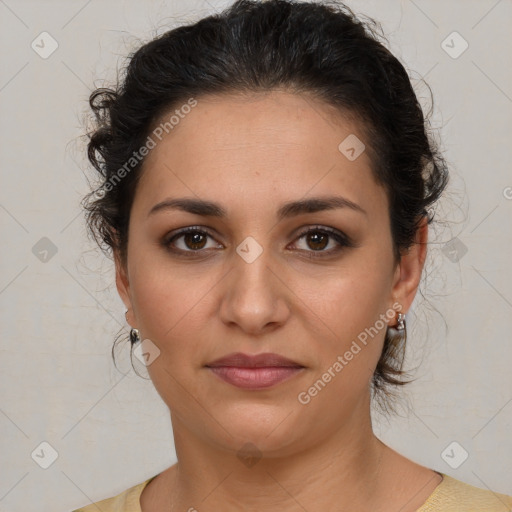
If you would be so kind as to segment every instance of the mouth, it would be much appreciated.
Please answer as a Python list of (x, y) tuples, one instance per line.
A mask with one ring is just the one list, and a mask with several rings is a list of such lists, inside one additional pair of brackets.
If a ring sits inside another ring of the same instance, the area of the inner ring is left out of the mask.
[(216, 360), (205, 366), (215, 375), (224, 381), (237, 387), (245, 389), (263, 389), (268, 388), (285, 381), (303, 371), (305, 367), (296, 362), (277, 354), (269, 353), (260, 354), (252, 356), (247, 354), (239, 353), (235, 353)]

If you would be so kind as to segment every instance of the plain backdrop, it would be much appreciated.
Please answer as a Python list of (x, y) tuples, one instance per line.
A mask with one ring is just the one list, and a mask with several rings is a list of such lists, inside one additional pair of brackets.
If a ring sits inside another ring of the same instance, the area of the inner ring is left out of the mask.
[[(120, 346), (117, 370), (111, 360), (111, 347), (118, 330), (126, 327), (123, 305), (115, 289), (113, 265), (87, 237), (80, 200), (88, 190), (83, 134), (88, 95), (93, 87), (111, 84), (124, 56), (144, 42), (168, 29), (222, 9), (229, 1), (0, 0), (0, 164), (1, 168), (0, 217), (2, 232), (0, 291), (1, 474), (0, 483), (0, 512), (64, 512), (119, 493), (176, 462), (168, 410), (149, 381), (136, 375), (129, 364), (129, 345)], [(404, 389), (399, 413), (393, 416), (374, 415), (375, 430), (382, 440), (413, 460), (480, 487), (512, 495), (512, 336), (512, 227), (511, 120), (512, 106), (512, 69), (510, 62), (512, 7), (511, 0), (418, 0), (356, 1), (347, 2), (354, 10), (380, 20), (394, 52), (409, 71), (421, 102), (427, 111), (431, 100), (422, 76), (435, 94), (432, 126), (437, 130), (450, 166), (451, 182), (436, 214), (446, 222), (432, 229), (425, 278), (407, 319), (409, 336), (408, 363), (416, 367), (416, 382)]]

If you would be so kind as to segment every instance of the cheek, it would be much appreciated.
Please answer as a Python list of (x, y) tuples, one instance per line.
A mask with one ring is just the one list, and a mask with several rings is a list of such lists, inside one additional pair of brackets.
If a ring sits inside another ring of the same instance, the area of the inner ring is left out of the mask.
[(374, 324), (381, 314), (386, 312), (388, 298), (390, 291), (390, 282), (384, 275), (382, 270), (373, 270), (365, 265), (360, 265), (358, 269), (355, 265), (349, 269), (334, 272), (321, 280), (313, 279), (309, 280), (301, 276), (300, 289), (296, 291), (302, 302), (306, 306), (305, 311), (310, 310), (311, 321), (318, 324), (318, 327), (331, 332), (333, 336), (337, 335), (342, 340), (355, 335)]
[[(212, 285), (203, 287), (200, 280), (180, 277), (185, 273), (178, 273), (147, 266), (147, 270), (136, 272), (133, 281), (135, 299), (134, 304), (143, 339), (150, 339), (159, 349), (158, 357), (146, 368), (156, 390), (168, 406), (178, 410), (184, 415), (190, 401), (188, 395), (201, 396), (201, 390), (196, 388), (195, 378), (191, 378), (194, 364), (199, 365), (201, 355), (204, 350), (205, 336), (200, 332), (205, 323), (204, 308), (208, 297), (206, 293)], [(194, 286), (189, 285), (192, 280)]]
[(358, 270), (352, 267), (351, 271), (341, 277), (332, 277), (324, 281), (324, 286), (313, 289), (305, 288), (301, 298), (307, 306), (302, 313), (309, 321), (309, 330), (313, 337), (312, 344), (317, 352), (319, 364), (317, 369), (320, 376), (329, 369), (337, 375), (345, 376), (332, 380), (338, 382), (332, 387), (365, 387), (380, 357), (386, 330), (386, 313), (391, 316), (386, 301), (390, 283), (383, 277), (382, 271), (373, 271), (364, 265)]
[(148, 249), (146, 253), (139, 258), (133, 257), (134, 267), (131, 272), (131, 284), (133, 288), (134, 305), (143, 335), (164, 344), (175, 337), (177, 332), (182, 331), (185, 327), (192, 329), (198, 325), (198, 314), (208, 301), (208, 292), (214, 287), (216, 280), (212, 272), (194, 270), (193, 265), (177, 266)]

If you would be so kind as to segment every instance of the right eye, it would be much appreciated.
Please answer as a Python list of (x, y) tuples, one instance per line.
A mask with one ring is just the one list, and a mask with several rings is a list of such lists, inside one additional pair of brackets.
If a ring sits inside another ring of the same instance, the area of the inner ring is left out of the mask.
[[(166, 238), (163, 243), (166, 248), (175, 253), (196, 253), (203, 252), (202, 250), (206, 248), (207, 241), (208, 237), (213, 238), (211, 234), (203, 229), (191, 226), (191, 227), (184, 228)], [(180, 241), (182, 247), (178, 247), (177, 241)], [(210, 248), (218, 247), (218, 245), (215, 246)]]

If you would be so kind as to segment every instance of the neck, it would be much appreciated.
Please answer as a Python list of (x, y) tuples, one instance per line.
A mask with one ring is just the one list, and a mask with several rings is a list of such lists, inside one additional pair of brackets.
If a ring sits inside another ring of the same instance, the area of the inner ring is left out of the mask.
[(382, 458), (386, 448), (373, 434), (369, 410), (365, 405), (359, 413), (355, 412), (348, 421), (330, 435), (310, 444), (297, 440), (297, 446), (287, 448), (287, 455), (271, 455), (262, 452), (261, 457), (247, 458), (242, 461), (236, 451), (229, 451), (195, 435), (177, 418), (172, 417), (173, 429), (178, 463), (170, 469), (174, 470), (169, 493), (172, 510), (236, 511), (243, 510), (250, 512), (264, 510), (271, 512), (284, 512), (302, 510), (336, 510), (375, 509), (381, 497), (379, 493)]

